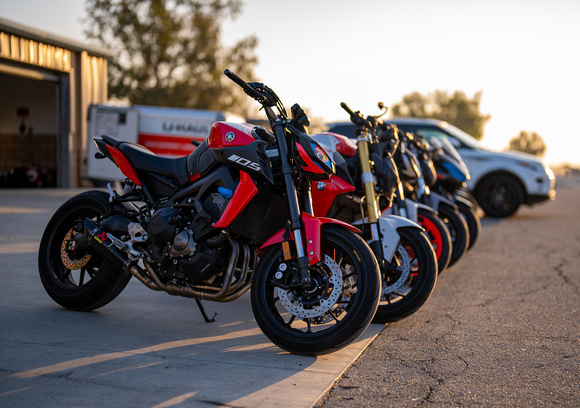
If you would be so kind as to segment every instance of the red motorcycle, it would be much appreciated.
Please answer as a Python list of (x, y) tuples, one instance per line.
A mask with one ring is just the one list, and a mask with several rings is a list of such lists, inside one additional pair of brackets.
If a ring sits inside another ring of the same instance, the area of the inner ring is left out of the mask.
[(205, 319), (209, 321), (199, 300), (234, 301), (251, 288), (251, 304), (258, 325), (273, 343), (292, 353), (314, 355), (335, 351), (354, 341), (370, 323), (376, 311), (381, 289), (378, 265), (369, 247), (357, 234), (358, 230), (344, 222), (312, 215), (311, 181), (326, 179), (334, 174), (334, 163), (306, 132), (308, 118), (298, 105), (293, 106), (291, 119), (274, 91), (260, 83), (247, 83), (226, 69), (225, 74), (263, 106), (274, 133), (253, 125), (215, 122), (209, 136), (188, 156), (177, 158), (158, 157), (142, 146), (103, 136), (94, 140), (99, 150), (98, 157), (111, 159), (127, 177), (123, 194), (119, 195), (109, 187), (109, 192), (89, 191), (73, 197), (57, 210), (46, 227), (39, 249), (39, 273), (46, 291), (59, 305), (76, 310), (93, 310), (110, 302), (121, 292), (132, 276), (153, 290), (196, 299)]

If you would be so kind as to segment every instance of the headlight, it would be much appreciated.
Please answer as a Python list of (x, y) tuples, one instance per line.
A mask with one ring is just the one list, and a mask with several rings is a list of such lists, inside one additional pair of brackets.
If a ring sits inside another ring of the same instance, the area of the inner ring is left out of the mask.
[(544, 169), (542, 165), (538, 163), (534, 163), (525, 161), (518, 161), (517, 164), (532, 171), (543, 173)]

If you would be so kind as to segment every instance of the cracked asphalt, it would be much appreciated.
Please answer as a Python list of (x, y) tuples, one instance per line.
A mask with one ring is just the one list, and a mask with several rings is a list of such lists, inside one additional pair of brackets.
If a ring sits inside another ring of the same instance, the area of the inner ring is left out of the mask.
[(353, 407), (482, 406), (486, 407), (509, 406), (549, 407), (580, 406), (580, 204), (580, 178), (559, 178), (556, 201), (521, 208), (516, 215), (507, 219), (482, 219), (482, 236), (477, 245), (456, 264), (440, 276), (434, 293), (424, 307), (408, 318), (386, 326), (361, 356), (318, 404), (317, 408)]

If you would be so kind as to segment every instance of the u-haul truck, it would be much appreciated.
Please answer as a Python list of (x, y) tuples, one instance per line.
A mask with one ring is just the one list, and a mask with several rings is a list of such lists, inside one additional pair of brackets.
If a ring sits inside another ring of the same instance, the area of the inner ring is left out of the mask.
[(209, 136), (212, 124), (217, 121), (240, 122), (246, 122), (242, 116), (222, 111), (216, 111), (148, 106), (125, 106), (91, 105), (88, 112), (87, 141), (87, 158), (86, 175), (88, 179), (116, 181), (121, 180), (125, 177), (115, 165), (108, 160), (101, 160), (94, 158), (97, 150), (92, 138), (106, 135), (130, 142), (143, 145), (156, 154), (175, 157), (188, 155), (196, 148), (192, 141), (200, 142)]

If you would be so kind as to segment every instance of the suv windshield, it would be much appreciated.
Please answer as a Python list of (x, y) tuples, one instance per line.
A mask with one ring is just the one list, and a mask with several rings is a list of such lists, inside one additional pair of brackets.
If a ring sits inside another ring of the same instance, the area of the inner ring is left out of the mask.
[(471, 148), (484, 149), (480, 142), (478, 141), (472, 136), (460, 129), (446, 122), (441, 122), (440, 126), (447, 132), (458, 139), (467, 146)]

